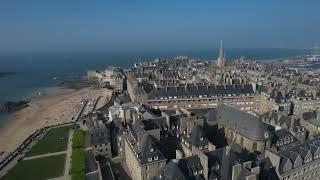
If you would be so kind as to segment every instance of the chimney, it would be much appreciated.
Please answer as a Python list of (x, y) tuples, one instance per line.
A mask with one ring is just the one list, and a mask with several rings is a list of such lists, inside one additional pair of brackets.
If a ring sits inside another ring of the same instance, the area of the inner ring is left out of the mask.
[(166, 121), (168, 127), (170, 127), (170, 116), (166, 113), (162, 111), (161, 112), (161, 116), (165, 117)]
[(256, 93), (256, 89), (257, 85), (256, 83), (252, 83), (253, 92)]

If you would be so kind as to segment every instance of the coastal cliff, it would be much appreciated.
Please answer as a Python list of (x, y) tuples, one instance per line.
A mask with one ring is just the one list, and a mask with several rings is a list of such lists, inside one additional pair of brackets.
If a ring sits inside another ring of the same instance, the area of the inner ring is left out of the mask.
[(27, 107), (29, 102), (27, 101), (21, 101), (13, 102), (7, 101), (9, 102), (0, 103), (0, 113), (9, 113), (17, 111), (26, 107)]

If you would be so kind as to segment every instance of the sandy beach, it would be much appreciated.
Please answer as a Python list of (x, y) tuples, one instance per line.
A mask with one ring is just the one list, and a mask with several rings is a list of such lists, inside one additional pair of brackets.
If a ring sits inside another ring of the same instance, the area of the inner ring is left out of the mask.
[(29, 107), (23, 109), (15, 113), (8, 119), (6, 123), (0, 127), (0, 153), (4, 156), (9, 152), (13, 151), (23, 140), (38, 129), (46, 126), (53, 125), (70, 121), (72, 116), (79, 105), (83, 99), (88, 99), (97, 98), (100, 96), (106, 97), (108, 93), (106, 93), (102, 90), (98, 90), (90, 88), (85, 88), (78, 90), (61, 88), (57, 87), (53, 87), (45, 90), (42, 95), (33, 99), (30, 103)]

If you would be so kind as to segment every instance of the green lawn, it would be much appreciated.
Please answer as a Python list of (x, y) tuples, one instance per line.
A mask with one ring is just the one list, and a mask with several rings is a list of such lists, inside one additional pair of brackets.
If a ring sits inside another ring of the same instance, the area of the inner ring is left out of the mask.
[(85, 180), (85, 176), (84, 172), (80, 173), (75, 173), (71, 175), (71, 180)]
[(74, 133), (73, 140), (73, 142), (72, 147), (75, 148), (83, 148), (84, 146), (85, 140), (84, 131), (80, 129), (76, 129)]
[(11, 170), (9, 172), (2, 180), (45, 180), (49, 178), (53, 178), (61, 176), (64, 174), (65, 156), (67, 155), (63, 154), (59, 155), (41, 158), (30, 160), (23, 160), (21, 161)]
[(68, 132), (71, 127), (61, 127), (53, 129), (52, 129), (40, 140), (38, 141), (36, 145), (32, 147), (31, 151), (27, 154), (27, 156), (31, 156), (44, 154), (57, 152), (61, 151), (65, 151), (67, 149), (68, 137)]
[(76, 173), (80, 173), (84, 172), (85, 168), (85, 153), (83, 148), (76, 148), (78, 149), (74, 149), (72, 150), (71, 163), (71, 172), (72, 174)]

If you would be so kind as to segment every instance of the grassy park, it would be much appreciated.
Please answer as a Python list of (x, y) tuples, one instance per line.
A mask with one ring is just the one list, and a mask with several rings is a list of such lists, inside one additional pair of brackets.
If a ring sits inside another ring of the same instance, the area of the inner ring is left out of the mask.
[(72, 180), (84, 180), (85, 178), (85, 172), (84, 174), (85, 168), (85, 154), (84, 150), (85, 136), (84, 131), (83, 131), (80, 129), (76, 129), (74, 132), (73, 140), (71, 161), (71, 168), (70, 172), (71, 174)]
[(65, 158), (65, 154), (61, 155), (59, 155), (40, 158), (29, 160), (20, 161), (2, 180), (44, 180), (50, 178), (58, 177), (63, 175), (64, 173)]
[(85, 156), (84, 149), (82, 148), (76, 148), (78, 149), (73, 149), (72, 153), (71, 172), (72, 173), (79, 173), (84, 171), (85, 169)]
[(65, 151), (67, 149), (68, 137), (70, 127), (58, 127), (60, 128), (55, 128), (50, 130), (36, 145), (32, 147), (31, 151), (27, 154), (27, 156), (31, 156), (44, 154), (57, 152), (61, 151)]
[(84, 147), (85, 139), (84, 131), (80, 129), (76, 129), (74, 132), (73, 140), (73, 144), (72, 145), (73, 149), (78, 148), (82, 148)]

